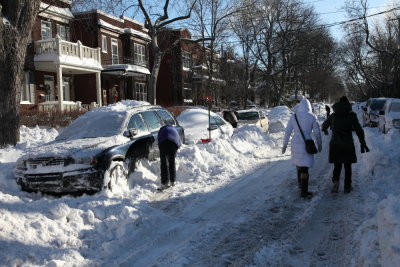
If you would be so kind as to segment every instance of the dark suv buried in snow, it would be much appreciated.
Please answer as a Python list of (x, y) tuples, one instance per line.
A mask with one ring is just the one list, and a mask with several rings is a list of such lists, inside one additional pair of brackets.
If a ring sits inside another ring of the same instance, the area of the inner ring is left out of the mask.
[(17, 182), (23, 190), (32, 192), (57, 193), (95, 192), (107, 187), (111, 188), (116, 179), (127, 179), (130, 173), (134, 172), (136, 161), (141, 158), (154, 159), (159, 156), (157, 137), (159, 128), (165, 124), (174, 125), (184, 141), (184, 130), (167, 110), (159, 106), (139, 105), (137, 101), (124, 101), (113, 105), (99, 108), (84, 114), (65, 128), (55, 140), (44, 145), (33, 149), (17, 160), (15, 175)]

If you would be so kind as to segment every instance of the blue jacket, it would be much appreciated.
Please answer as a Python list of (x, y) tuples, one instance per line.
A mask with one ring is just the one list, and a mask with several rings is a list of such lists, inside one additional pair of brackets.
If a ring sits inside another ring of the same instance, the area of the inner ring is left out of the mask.
[(164, 141), (168, 140), (173, 141), (179, 148), (181, 145), (181, 139), (179, 134), (177, 130), (173, 126), (169, 125), (164, 125), (166, 126), (161, 127), (158, 133), (158, 143), (160, 144)]

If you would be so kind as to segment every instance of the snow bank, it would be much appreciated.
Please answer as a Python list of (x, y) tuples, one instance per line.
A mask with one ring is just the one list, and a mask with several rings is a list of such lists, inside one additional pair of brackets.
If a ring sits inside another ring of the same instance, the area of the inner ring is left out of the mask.
[(380, 202), (377, 215), (378, 219), (378, 237), (379, 245), (381, 252), (381, 262), (382, 266), (398, 266), (400, 262), (400, 197), (391, 195), (388, 198)]

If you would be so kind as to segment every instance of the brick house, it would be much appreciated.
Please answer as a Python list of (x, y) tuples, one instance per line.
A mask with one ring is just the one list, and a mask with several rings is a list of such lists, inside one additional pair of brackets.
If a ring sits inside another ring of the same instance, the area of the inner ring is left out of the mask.
[[(206, 86), (209, 81), (208, 70), (206, 62), (207, 54), (208, 50), (203, 48), (200, 44), (192, 41), (190, 32), (186, 29), (169, 29), (158, 35), (158, 41), (161, 48), (166, 52), (162, 60), (157, 83), (157, 103), (165, 106), (180, 105), (204, 105), (207, 94)], [(212, 96), (217, 102), (220, 98), (221, 88), (225, 86), (225, 81), (221, 79), (218, 66), (220, 61), (216, 57), (214, 72), (211, 82)]]
[(31, 41), (28, 45), (24, 71), (23, 84), (21, 91), (21, 109), (34, 108), (39, 108), (39, 110), (45, 110), (57, 107), (60, 110), (77, 108), (83, 102), (80, 98), (84, 87), (80, 86), (78, 82), (80, 76), (90, 76), (94, 82), (92, 96), (85, 104), (95, 103), (102, 105), (101, 96), (101, 81), (100, 77), (102, 68), (100, 60), (100, 49), (98, 48), (85, 46), (72, 35), (71, 30), (72, 21), (74, 17), (70, 10), (71, 0), (66, 0), (52, 1), (42, 1), (41, 6), (42, 11), (38, 14), (31, 33)]
[[(147, 90), (148, 79), (150, 74), (149, 67), (149, 44), (151, 40), (143, 24), (139, 22), (126, 17), (119, 18), (98, 10), (94, 10), (85, 12), (74, 13), (75, 17), (73, 23), (75, 37), (83, 42), (82, 44), (92, 47), (98, 47), (101, 51), (101, 62), (103, 69), (101, 73), (101, 80), (103, 96), (103, 104), (115, 103), (117, 101), (123, 99), (131, 99), (149, 101)], [(89, 77), (87, 77), (85, 82), (89, 82)]]
[(125, 17), (118, 18), (97, 10), (73, 14), (71, 12), (71, 0), (45, 0), (40, 4), (43, 11), (38, 14), (31, 33), (31, 41), (28, 45), (24, 71), (23, 86), (21, 93), (21, 109), (36, 108), (43, 110), (54, 109), (65, 110), (83, 107), (88, 109), (96, 106), (109, 104), (122, 99), (134, 99), (147, 101), (147, 84), (149, 72), (148, 65), (148, 46), (150, 39), (145, 30), (143, 24)]

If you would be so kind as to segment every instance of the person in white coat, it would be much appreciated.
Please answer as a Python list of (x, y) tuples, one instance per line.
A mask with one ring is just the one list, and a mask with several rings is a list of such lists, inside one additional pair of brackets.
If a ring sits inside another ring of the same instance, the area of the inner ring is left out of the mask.
[[(293, 131), (293, 136), (291, 142), (291, 156), (297, 169), (297, 175), (299, 187), (301, 190), (301, 197), (307, 197), (313, 194), (308, 191), (308, 186), (309, 176), (308, 169), (314, 166), (314, 155), (307, 153), (305, 146), (305, 142), (300, 131), (294, 115), (292, 113), (286, 128), (283, 142), (282, 153), (283, 155), (285, 153), (290, 137)], [(303, 132), (305, 139), (312, 139), (311, 135), (313, 131), (317, 143), (319, 153), (322, 151), (322, 144), (320, 127), (315, 116), (312, 112), (312, 108), (310, 102), (306, 99), (302, 99), (298, 105), (296, 112), (297, 119)]]

